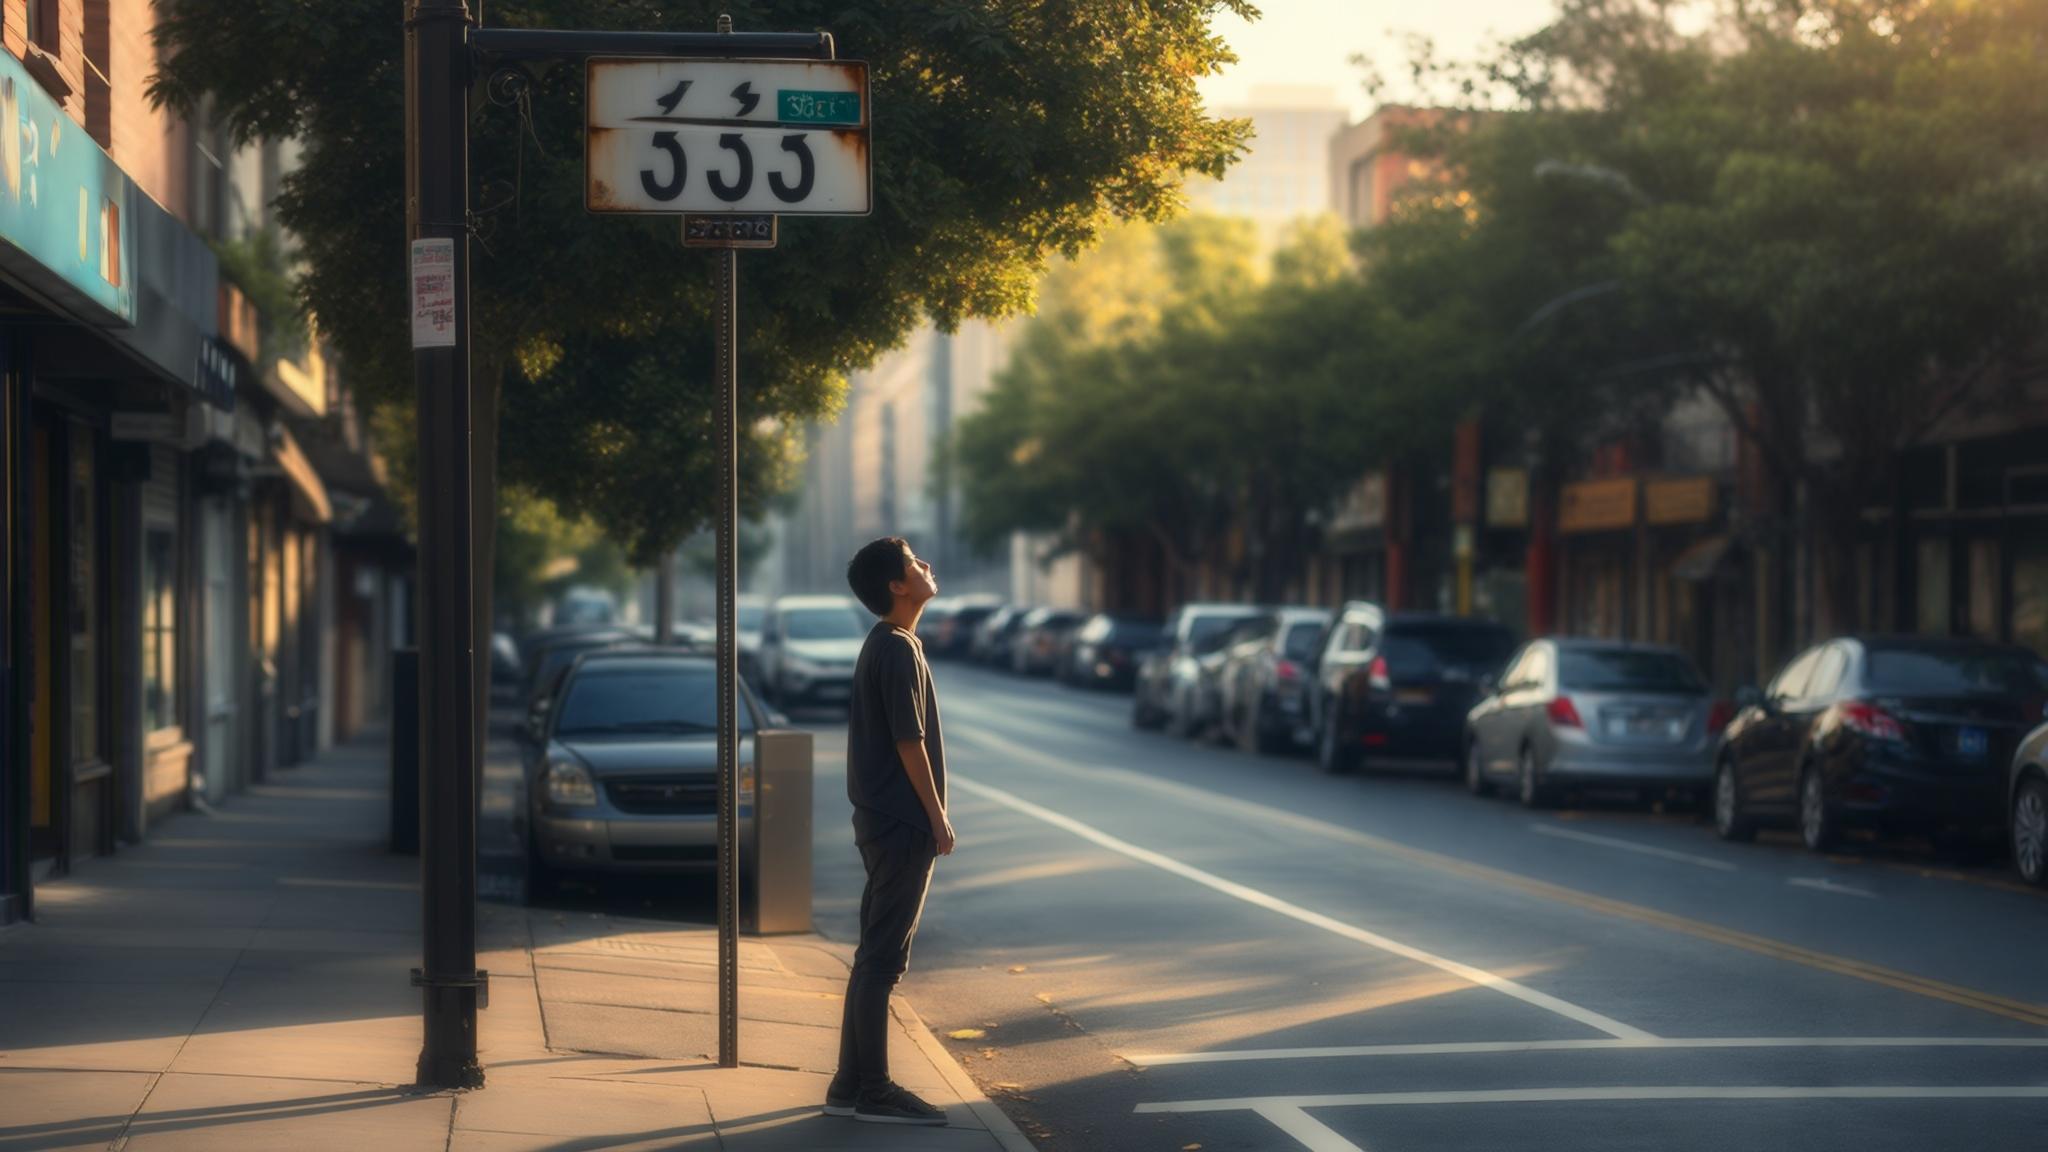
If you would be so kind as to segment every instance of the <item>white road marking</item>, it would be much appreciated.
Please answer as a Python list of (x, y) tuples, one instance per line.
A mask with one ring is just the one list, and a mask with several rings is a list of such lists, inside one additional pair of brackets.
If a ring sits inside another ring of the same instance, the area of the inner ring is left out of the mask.
[(1787, 1048), (2048, 1048), (2048, 1038), (2016, 1037), (1742, 1037), (1658, 1038), (1638, 1040), (1604, 1039), (1538, 1041), (1465, 1042), (1275, 1049), (1227, 1050), (1187, 1053), (1152, 1053), (1125, 1055), (1123, 1059), (1140, 1067), (1269, 1060), (1586, 1051), (1748, 1049)]
[(1255, 1111), (1301, 1143), (1310, 1152), (1366, 1152), (1361, 1146), (1347, 1139), (1312, 1117), (1300, 1107), (1283, 1104), (1259, 1106)]
[(1728, 862), (1639, 843), (1629, 840), (1581, 832), (1544, 823), (1529, 823), (1530, 830), (1543, 835), (1628, 851), (1690, 864), (1720, 871), (1738, 871), (1737, 866)]
[(1651, 1034), (1598, 1013), (1470, 965), (1439, 956), (1363, 928), (1333, 918), (1199, 869), (1156, 851), (1134, 845), (1060, 813), (1034, 804), (1008, 792), (954, 776), (949, 781), (972, 793), (990, 799), (1122, 855), (1179, 876), (1239, 900), (1337, 935), (1438, 969), (1619, 1038), (1650, 1039)]
[(1250, 1097), (1146, 1103), (1135, 1106), (1137, 1114), (1263, 1111), (1270, 1108), (1381, 1107), (1517, 1103), (1712, 1100), (1804, 1100), (1808, 1099), (1899, 1100), (2048, 1099), (2048, 1086), (1651, 1086), (1554, 1088)]
[(1836, 894), (1871, 899), (1877, 898), (1875, 894), (1863, 889), (1839, 883), (1825, 878), (1803, 877), (1795, 877), (1787, 880), (1788, 885)]

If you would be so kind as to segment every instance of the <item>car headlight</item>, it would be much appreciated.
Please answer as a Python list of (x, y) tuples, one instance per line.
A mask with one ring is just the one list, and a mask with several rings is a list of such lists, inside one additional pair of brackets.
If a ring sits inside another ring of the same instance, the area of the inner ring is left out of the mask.
[(551, 803), (567, 807), (588, 807), (596, 804), (596, 793), (593, 780), (586, 768), (576, 761), (551, 757), (546, 764), (543, 775), (545, 794)]
[(795, 674), (807, 677), (816, 677), (822, 675), (826, 670), (823, 666), (813, 661), (799, 657), (792, 657), (788, 662), (789, 670)]

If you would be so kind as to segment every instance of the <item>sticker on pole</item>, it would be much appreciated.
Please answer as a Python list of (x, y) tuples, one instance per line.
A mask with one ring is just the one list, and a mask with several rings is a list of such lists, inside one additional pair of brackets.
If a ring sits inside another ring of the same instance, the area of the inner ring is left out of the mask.
[(455, 250), (453, 238), (426, 238), (411, 243), (412, 347), (418, 349), (456, 346)]
[(865, 215), (871, 210), (870, 117), (867, 65), (856, 61), (650, 59), (592, 59), (587, 64), (586, 207), (596, 213), (679, 214)]

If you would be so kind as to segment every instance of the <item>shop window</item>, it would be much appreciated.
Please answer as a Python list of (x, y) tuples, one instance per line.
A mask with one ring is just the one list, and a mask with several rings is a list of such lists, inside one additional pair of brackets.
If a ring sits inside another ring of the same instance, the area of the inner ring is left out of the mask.
[(1928, 538), (1920, 540), (1917, 551), (1916, 610), (1916, 630), (1922, 634), (1945, 635), (1950, 632), (1950, 608), (1952, 597), (1949, 541), (1944, 538)]
[(1971, 541), (1969, 548), (1968, 620), (1970, 633), (1978, 638), (1994, 640), (2000, 637), (1999, 598), (1999, 543), (1995, 540), (1984, 539)]
[(176, 546), (174, 534), (166, 528), (151, 528), (146, 532), (142, 558), (142, 701), (146, 731), (155, 732), (179, 725), (177, 698), (177, 649)]
[(2038, 654), (2048, 655), (2048, 539), (2038, 533), (2026, 533), (2014, 540), (2012, 559), (2012, 595), (2011, 626), (2014, 640), (2031, 648)]

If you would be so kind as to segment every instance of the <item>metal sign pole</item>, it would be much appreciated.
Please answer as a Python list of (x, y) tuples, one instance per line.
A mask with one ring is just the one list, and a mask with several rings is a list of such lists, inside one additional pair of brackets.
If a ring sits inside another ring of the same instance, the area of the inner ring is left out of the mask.
[(419, 487), (418, 609), (420, 664), (423, 962), (412, 978), (423, 991), (424, 1040), (416, 1072), (421, 1085), (476, 1088), (484, 1082), (477, 1056), (477, 1013), (485, 976), (476, 970), (476, 792), (480, 751), (476, 720), (468, 281), (467, 156), (468, 30), (472, 16), (463, 0), (413, 0), (407, 24), (409, 110), (408, 203), (411, 232)]
[(717, 342), (719, 475), (716, 541), (718, 636), (717, 658), (719, 790), (718, 855), (719, 976), (719, 1066), (738, 1066), (738, 768), (736, 595), (737, 577), (737, 430), (736, 405), (737, 251), (729, 248), (721, 252)]

